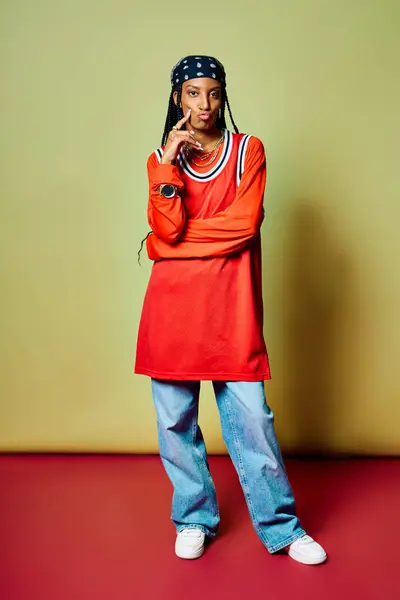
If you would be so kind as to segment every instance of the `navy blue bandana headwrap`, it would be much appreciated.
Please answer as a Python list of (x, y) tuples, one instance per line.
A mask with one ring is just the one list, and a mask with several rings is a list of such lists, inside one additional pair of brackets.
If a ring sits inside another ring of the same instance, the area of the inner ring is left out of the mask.
[(204, 77), (212, 78), (219, 82), (225, 87), (226, 81), (226, 77), (224, 67), (218, 60), (213, 57), (205, 56), (188, 56), (181, 59), (174, 67), (171, 72), (171, 83), (172, 87), (182, 85), (186, 80)]

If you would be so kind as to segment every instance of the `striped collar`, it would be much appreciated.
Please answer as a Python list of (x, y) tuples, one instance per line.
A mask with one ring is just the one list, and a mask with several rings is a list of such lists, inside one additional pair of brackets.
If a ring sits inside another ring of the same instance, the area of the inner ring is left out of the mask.
[[(177, 160), (182, 170), (192, 179), (201, 182), (207, 182), (216, 178), (222, 171), (225, 167), (232, 153), (233, 143), (233, 137), (231, 132), (227, 129), (223, 129), (224, 135), (223, 148), (220, 156), (216, 164), (212, 165), (210, 170), (199, 173), (192, 168), (187, 160), (182, 148), (181, 149), (178, 155)], [(155, 150), (160, 163), (163, 153), (163, 149), (161, 148)]]
[(226, 165), (231, 155), (233, 144), (233, 140), (231, 132), (227, 129), (223, 129), (224, 135), (223, 148), (220, 156), (216, 164), (211, 166), (209, 170), (200, 173), (194, 170), (190, 165), (184, 153), (182, 147), (178, 156), (178, 160), (181, 167), (186, 174), (194, 180), (204, 182), (212, 180), (219, 175)]

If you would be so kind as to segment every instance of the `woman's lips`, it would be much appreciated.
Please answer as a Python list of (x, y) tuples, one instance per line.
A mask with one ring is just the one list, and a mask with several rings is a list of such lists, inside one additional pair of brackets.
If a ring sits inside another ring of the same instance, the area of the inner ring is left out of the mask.
[(204, 114), (199, 114), (199, 119), (204, 120), (202, 121), (207, 121), (211, 118), (211, 114), (202, 113)]

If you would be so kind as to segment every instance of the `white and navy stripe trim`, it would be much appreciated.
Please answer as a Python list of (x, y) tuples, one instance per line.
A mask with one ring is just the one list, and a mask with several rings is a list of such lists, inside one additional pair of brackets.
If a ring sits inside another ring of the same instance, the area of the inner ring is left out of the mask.
[(161, 161), (163, 154), (163, 150), (160, 146), (160, 148), (158, 148), (155, 152), (157, 156), (159, 163), (161, 163)]
[(232, 133), (228, 130), (224, 128), (224, 134), (225, 138), (223, 143), (223, 147), (221, 155), (216, 165), (212, 167), (209, 171), (201, 173), (201, 174), (191, 168), (182, 149), (179, 153), (178, 158), (179, 163), (184, 172), (191, 178), (197, 181), (206, 182), (216, 178), (222, 171), (226, 165), (231, 155), (233, 146), (233, 140)]
[(244, 170), (246, 152), (247, 150), (249, 140), (251, 136), (249, 135), (244, 135), (239, 144), (238, 152), (237, 165), (237, 186), (239, 186)]

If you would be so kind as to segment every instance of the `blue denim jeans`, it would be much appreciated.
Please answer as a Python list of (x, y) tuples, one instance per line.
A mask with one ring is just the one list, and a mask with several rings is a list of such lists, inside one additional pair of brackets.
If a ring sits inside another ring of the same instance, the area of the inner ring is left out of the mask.
[[(271, 408), (267, 405), (263, 382), (214, 381), (213, 386), (220, 417), (223, 437), (230, 456), (238, 475), (254, 528), (262, 542), (270, 553), (275, 553), (305, 534), (296, 515), (294, 495), (289, 482), (274, 428), (274, 416)], [(198, 423), (198, 412), (200, 381), (172, 381), (152, 379), (152, 392), (156, 411), (160, 456), (167, 474), (173, 486), (172, 509), (171, 518), (178, 532), (187, 527), (199, 527), (210, 539), (216, 536), (220, 519), (216, 490), (209, 468), (204, 439)]]

